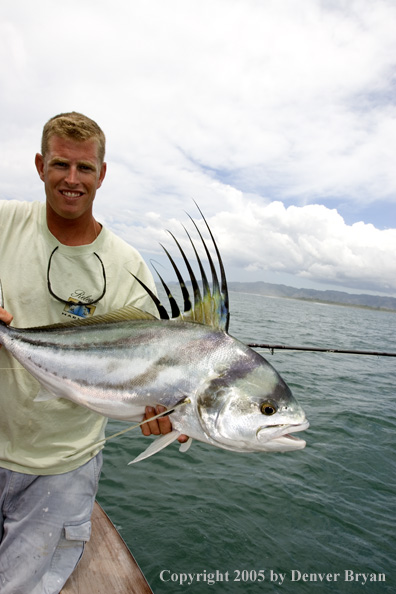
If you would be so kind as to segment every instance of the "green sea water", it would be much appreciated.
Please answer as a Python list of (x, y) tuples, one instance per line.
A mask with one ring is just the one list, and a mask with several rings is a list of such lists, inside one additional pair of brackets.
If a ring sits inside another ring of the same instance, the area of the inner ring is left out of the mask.
[[(308, 444), (304, 450), (282, 454), (236, 454), (194, 442), (188, 453), (180, 454), (175, 444), (137, 465), (126, 466), (149, 442), (136, 430), (112, 441), (105, 447), (105, 460), (98, 498), (133, 553), (155, 594), (192, 593), (326, 593), (355, 593), (382, 594), (396, 592), (396, 472), (395, 449), (396, 421), (396, 358), (302, 352), (275, 351), (262, 353), (281, 374), (306, 412), (311, 427), (303, 434)], [(231, 334), (243, 341), (395, 352), (396, 313), (231, 293)], [(109, 421), (108, 435), (126, 427), (124, 423)]]

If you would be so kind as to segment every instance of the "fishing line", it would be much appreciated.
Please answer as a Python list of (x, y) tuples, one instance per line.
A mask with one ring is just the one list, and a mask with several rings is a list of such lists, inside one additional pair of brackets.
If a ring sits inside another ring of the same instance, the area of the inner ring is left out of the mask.
[(178, 403), (173, 407), (162, 412), (154, 416), (144, 420), (139, 423), (129, 427), (123, 430), (111, 435), (104, 438), (104, 439), (97, 442), (92, 445), (94, 446), (99, 445), (104, 443), (136, 428), (140, 427), (144, 424), (168, 415), (174, 411), (181, 406), (190, 403), (192, 401), (188, 398)]

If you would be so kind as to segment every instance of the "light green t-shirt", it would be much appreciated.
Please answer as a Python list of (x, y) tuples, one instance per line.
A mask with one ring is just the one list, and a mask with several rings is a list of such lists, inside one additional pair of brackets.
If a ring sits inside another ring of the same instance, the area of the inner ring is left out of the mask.
[[(16, 327), (32, 327), (67, 321), (93, 315), (99, 315), (130, 304), (156, 315), (154, 304), (130, 273), (135, 275), (155, 291), (155, 286), (150, 272), (138, 252), (104, 227), (96, 240), (87, 246), (62, 246), (47, 228), (45, 204), (36, 202), (0, 201), (0, 273), (6, 309), (14, 316), (12, 325)], [(23, 473), (34, 474), (55, 474), (67, 472), (84, 464), (101, 449), (95, 443), (103, 438), (107, 419), (65, 399), (33, 402), (41, 386), (5, 349), (0, 348), (0, 466)], [(52, 258), (49, 275), (52, 291), (64, 300), (93, 301), (102, 294), (105, 283), (101, 264), (94, 252), (99, 255), (104, 265), (106, 280), (106, 294), (97, 303), (83, 307), (63, 304), (50, 295), (47, 284), (47, 266), (55, 246), (59, 246)]]

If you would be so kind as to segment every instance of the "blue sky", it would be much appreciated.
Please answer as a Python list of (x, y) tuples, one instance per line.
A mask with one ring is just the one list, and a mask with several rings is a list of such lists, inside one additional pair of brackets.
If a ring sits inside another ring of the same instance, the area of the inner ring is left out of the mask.
[(96, 198), (96, 217), (138, 248), (145, 257), (163, 260), (158, 242), (169, 241), (163, 229), (170, 229), (180, 235), (180, 221), (186, 222), (185, 209), (195, 216), (195, 199), (209, 220), (223, 255), (229, 280), (280, 282), (297, 286), (396, 295), (396, 117), (395, 94), (396, 68), (396, 3), (392, 0), (194, 0), (103, 0), (69, 1), (66, 6), (47, 0), (16, 0), (3, 6), (0, 27), (0, 199), (44, 200), (43, 187), (32, 165), (45, 121), (60, 111), (79, 110), (96, 120), (106, 132), (108, 175)]

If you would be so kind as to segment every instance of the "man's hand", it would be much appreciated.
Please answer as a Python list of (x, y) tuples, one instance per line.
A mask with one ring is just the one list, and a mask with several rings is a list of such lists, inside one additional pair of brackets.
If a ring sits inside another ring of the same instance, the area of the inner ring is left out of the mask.
[[(171, 422), (169, 416), (164, 416), (149, 422), (141, 425), (141, 430), (143, 435), (148, 436), (152, 434), (155, 435), (166, 434), (172, 431), (172, 427)], [(167, 410), (164, 406), (158, 405), (156, 408), (148, 406), (146, 408), (145, 415), (144, 419), (149, 419), (154, 416), (163, 412)], [(184, 435), (180, 435), (178, 439), (179, 443), (183, 443), (188, 440), (188, 436)]]
[[(0, 308), (0, 321), (4, 322), (7, 326), (8, 325), (12, 322), (13, 318), (13, 317), (11, 314), (1, 307)], [(0, 349), (1, 347), (3, 345), (0, 345)]]
[(13, 316), (8, 312), (4, 309), (0, 307), (0, 320), (6, 324), (7, 325), (8, 325), (12, 322), (13, 318)]

